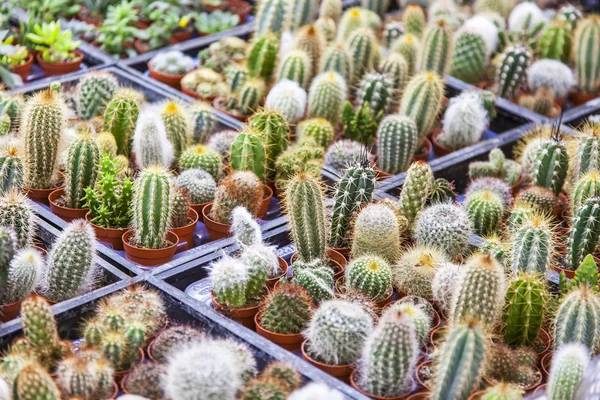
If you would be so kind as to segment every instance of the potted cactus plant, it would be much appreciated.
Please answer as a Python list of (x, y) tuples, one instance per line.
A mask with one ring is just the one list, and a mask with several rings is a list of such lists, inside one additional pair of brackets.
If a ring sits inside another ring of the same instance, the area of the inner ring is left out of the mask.
[(194, 247), (193, 235), (200, 215), (191, 207), (191, 197), (188, 190), (177, 186), (174, 190), (170, 227), (172, 231), (177, 235), (181, 243), (185, 243), (187, 248), (190, 249)]
[(150, 71), (150, 76), (170, 86), (178, 88), (183, 77), (194, 68), (193, 60), (179, 51), (174, 50), (164, 53), (160, 53), (155, 56), (147, 63)]
[(39, 52), (37, 55), (37, 61), (46, 76), (60, 75), (79, 70), (83, 57), (83, 53), (78, 49), (80, 42), (72, 40), (72, 32), (68, 30), (61, 31), (60, 22), (50, 22), (34, 26), (33, 32), (27, 33), (27, 39), (35, 44), (35, 50)]

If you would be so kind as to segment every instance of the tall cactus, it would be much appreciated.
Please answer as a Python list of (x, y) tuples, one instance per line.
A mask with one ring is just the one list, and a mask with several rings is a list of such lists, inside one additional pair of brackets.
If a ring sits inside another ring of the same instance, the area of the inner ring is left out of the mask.
[(311, 118), (320, 117), (329, 120), (332, 124), (336, 125), (340, 118), (344, 102), (347, 96), (347, 85), (343, 78), (338, 74), (334, 72), (328, 72), (318, 75), (312, 82), (309, 93), (307, 116)]
[(208, 103), (202, 102), (196, 102), (191, 106), (190, 111), (192, 124), (189, 141), (194, 144), (203, 144), (207, 142), (209, 138), (216, 130), (218, 122), (213, 109)]
[(319, 31), (312, 24), (303, 27), (296, 32), (294, 39), (294, 46), (296, 49), (305, 51), (311, 62), (315, 67), (319, 65), (325, 44), (325, 40)]
[(274, 181), (276, 173), (275, 163), (278, 156), (286, 150), (289, 144), (290, 136), (290, 127), (284, 116), (276, 110), (264, 109), (257, 112), (251, 117), (248, 123), (250, 128), (258, 132), (262, 137), (265, 149), (265, 171), (267, 181)]
[(595, 288), (590, 288), (586, 285), (582, 285), (577, 289), (573, 290), (566, 295), (562, 300), (554, 318), (554, 331), (555, 345), (558, 347), (567, 343), (579, 343), (586, 346), (590, 352), (595, 354), (598, 350), (600, 346), (600, 299), (595, 291)]
[(411, 225), (415, 220), (418, 214), (425, 206), (427, 198), (433, 184), (433, 173), (429, 164), (421, 161), (416, 161), (408, 169), (403, 189), (401, 193), (398, 207), (404, 214)]
[(316, 19), (316, 15), (319, 4), (317, 0), (293, 0), (292, 3), (293, 6), (291, 11), (292, 13), (292, 28), (296, 30), (306, 25), (312, 23)]
[(535, 152), (535, 158), (532, 173), (532, 180), (534, 185), (545, 187), (551, 189), (557, 196), (560, 192), (564, 184), (568, 171), (569, 162), (567, 150), (564, 142), (558, 137), (557, 137), (541, 144), (539, 149)]
[(514, 271), (519, 271), (544, 274), (551, 263), (553, 253), (556, 243), (554, 237), (554, 230), (552, 222), (544, 214), (537, 212), (529, 212), (524, 218), (518, 226), (516, 227), (512, 237), (512, 265)]
[(526, 77), (526, 70), (531, 60), (531, 54), (528, 48), (520, 44), (509, 45), (502, 53), (498, 62), (496, 73), (497, 91), (497, 95), (510, 100), (514, 97), (516, 91), (520, 86)]
[(367, 28), (360, 28), (353, 32), (346, 43), (347, 49), (350, 56), (353, 67), (353, 81), (347, 83), (357, 84), (366, 72), (373, 68), (377, 56), (379, 51), (376, 39), (372, 31)]
[(159, 165), (166, 168), (170, 166), (174, 159), (174, 151), (173, 146), (168, 138), (166, 129), (161, 117), (147, 110), (143, 112), (137, 122), (133, 140), (133, 144), (132, 149), (135, 154), (135, 161), (138, 168), (143, 169), (155, 165)]
[(423, 71), (428, 71), (433, 72), (440, 76), (444, 77), (450, 68), (453, 49), (454, 44), (453, 33), (451, 28), (444, 19), (440, 18), (428, 26), (424, 32), (421, 47), (422, 45), (419, 61), (418, 70)]
[(548, 400), (566, 400), (575, 399), (574, 395), (578, 385), (582, 379), (590, 361), (589, 351), (584, 346), (573, 344), (568, 344), (558, 349), (552, 360), (546, 393)]
[(187, 146), (187, 142), (191, 127), (190, 120), (187, 110), (183, 104), (173, 100), (170, 100), (162, 105), (161, 112), (161, 117), (167, 133), (168, 138), (173, 146), (175, 159), (178, 159)]
[(416, 3), (412, 3), (407, 5), (403, 10), (402, 15), (402, 21), (404, 24), (405, 32), (409, 34), (415, 35), (420, 37), (424, 30), (426, 25), (426, 18), (425, 13), (422, 7)]
[(483, 78), (484, 67), (487, 65), (487, 49), (485, 41), (482, 35), (474, 32), (465, 31), (457, 34), (452, 56), (450, 72), (453, 76), (468, 83), (475, 84), (480, 82)]
[(592, 50), (598, 48), (600, 41), (600, 17), (597, 15), (591, 15), (579, 21), (574, 36), (574, 47), (575, 65), (577, 69), (577, 76), (578, 86), (581, 91), (592, 94), (597, 93), (600, 88), (600, 57)]
[(37, 226), (36, 224), (37, 218), (33, 210), (31, 200), (14, 189), (13, 191), (0, 195), (0, 226), (11, 227), (17, 235), (17, 247), (20, 249), (30, 247), (34, 244), (34, 238)]
[(400, 223), (398, 217), (392, 208), (384, 204), (377, 203), (375, 204), (369, 204), (363, 208), (355, 219), (352, 246), (352, 257), (358, 257), (362, 255), (376, 255), (385, 259), (388, 263), (392, 264), (396, 262), (400, 255)]
[(272, 33), (281, 38), (281, 34), (289, 29), (292, 21), (293, 13), (291, 0), (263, 0), (259, 2), (255, 20), (256, 34), (259, 35), (263, 35), (267, 33)]
[(419, 45), (419, 41), (418, 36), (411, 34), (404, 34), (397, 40), (392, 44), (391, 50), (396, 53), (404, 57), (408, 65), (408, 71), (410, 77), (415, 74), (417, 67), (417, 58)]
[(265, 34), (260, 36), (256, 36), (250, 45), (246, 62), (250, 76), (267, 80), (269, 80), (274, 73), (277, 60), (277, 55), (279, 48), (279, 39), (275, 36), (271, 34)]
[(111, 132), (116, 141), (118, 149), (117, 153), (129, 157), (131, 150), (131, 142), (135, 128), (139, 113), (138, 95), (131, 90), (121, 90), (109, 101), (104, 112), (104, 131)]
[(279, 65), (277, 75), (277, 80), (288, 79), (297, 82), (302, 88), (307, 89), (312, 76), (315, 72), (306, 52), (302, 50), (292, 50), (283, 57)]
[(90, 133), (84, 133), (79, 137), (70, 145), (68, 153), (67, 165), (65, 175), (65, 198), (67, 207), (72, 208), (81, 208), (83, 203), (83, 198), (87, 187), (94, 187), (97, 177), (97, 169), (100, 159), (99, 149), (95, 141), (92, 137)]
[(551, 59), (558, 60), (564, 63), (568, 63), (571, 54), (572, 40), (572, 35), (571, 30), (566, 22), (559, 21), (555, 21), (547, 27), (546, 27), (539, 40), (539, 51), (541, 59)]
[(419, 138), (419, 134), (417, 130), (417, 126), (411, 118), (400, 115), (389, 115), (381, 122), (377, 131), (377, 164), (380, 169), (386, 172), (394, 175), (404, 171), (410, 166), (413, 157), (416, 151)]
[(600, 124), (589, 122), (579, 129), (580, 133), (578, 137), (577, 148), (575, 155), (574, 175), (575, 179), (579, 179), (584, 174), (592, 170), (600, 171)]
[(566, 268), (570, 270), (576, 270), (579, 266), (587, 254), (593, 254), (600, 237), (600, 197), (591, 197), (584, 202), (578, 210), (572, 222), (567, 243), (567, 247)]
[(88, 73), (82, 77), (76, 89), (78, 105), (78, 114), (82, 120), (87, 120), (97, 116), (103, 115), (108, 104), (117, 90), (119, 86), (117, 79), (110, 73), (105, 71), (94, 71)]
[(542, 325), (547, 298), (544, 287), (544, 283), (539, 277), (534, 274), (522, 274), (511, 282), (506, 292), (502, 317), (504, 326), (504, 336), (506, 343), (512, 346), (531, 346), (537, 338)]
[(246, 129), (238, 135), (232, 144), (230, 152), (230, 165), (233, 170), (248, 170), (257, 175), (259, 179), (265, 180), (265, 161), (266, 163), (265, 147), (261, 135), (251, 129)]
[(324, 257), (327, 243), (327, 237), (325, 215), (325, 209), (322, 189), (318, 180), (309, 174), (300, 174), (290, 180), (287, 184), (285, 198), (286, 210), (288, 215), (292, 239), (296, 245), (299, 258), (302, 261), (310, 261), (314, 259)]
[(354, 70), (352, 61), (348, 52), (342, 44), (336, 44), (328, 48), (323, 57), (320, 72), (334, 72), (339, 74), (343, 78), (346, 83), (352, 82)]
[(399, 108), (399, 113), (407, 116), (413, 119), (417, 126), (420, 137), (419, 145), (421, 144), (426, 135), (430, 133), (435, 125), (437, 117), (442, 105), (442, 101), (444, 94), (444, 84), (442, 79), (434, 73), (430, 72), (424, 72), (414, 76), (408, 83), (405, 89)]
[(367, 105), (372, 111), (375, 116), (380, 112), (387, 115), (395, 98), (395, 92), (393, 88), (393, 82), (387, 75), (378, 73), (366, 73), (360, 82), (356, 94), (356, 104), (358, 108), (363, 105)]
[(581, 176), (577, 181), (576, 180), (572, 196), (572, 210), (575, 215), (578, 210), (588, 198), (593, 197), (600, 196), (600, 173), (594, 169)]
[(52, 188), (57, 183), (57, 161), (61, 139), (66, 119), (66, 107), (62, 96), (50, 90), (44, 90), (34, 95), (26, 102), (21, 123), (21, 133), (24, 146), (25, 156), (24, 164), (25, 168), (24, 181), (25, 186), (37, 189), (45, 189)]
[[(398, 93), (402, 93), (405, 87), (408, 82), (409, 76), (408, 63), (402, 55), (395, 53), (390, 53), (389, 55), (382, 59), (379, 65), (378, 70), (381, 74), (385, 75), (392, 80), (394, 90)], [(393, 100), (397, 102), (397, 99)]]
[(25, 400), (38, 400), (42, 399), (47, 400), (61, 400), (61, 392), (49, 373), (45, 369), (38, 365), (33, 364), (25, 367), (18, 376), (15, 386), (14, 392), (18, 399)]
[(0, 193), (5, 193), (14, 190), (21, 190), (23, 185), (24, 173), (24, 167), (22, 158), (19, 154), (17, 146), (8, 145), (0, 151)]

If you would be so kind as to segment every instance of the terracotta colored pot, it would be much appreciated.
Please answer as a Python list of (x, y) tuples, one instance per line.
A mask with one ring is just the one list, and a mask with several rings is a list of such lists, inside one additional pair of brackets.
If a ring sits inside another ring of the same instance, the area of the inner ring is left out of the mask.
[(410, 396), (413, 391), (415, 387), (415, 382), (411, 377), (411, 385), (409, 390), (404, 394), (398, 396), (390, 397), (377, 396), (366, 392), (359, 387), (354, 379), (357, 379), (357, 371), (353, 371), (350, 377), (350, 382), (352, 387), (364, 395), (372, 399), (377, 400), (399, 400), (406, 399)]
[(441, 144), (437, 139), (438, 136), (442, 133), (441, 129), (437, 128), (432, 134), (431, 137), (431, 141), (435, 150), (436, 156), (439, 157), (444, 156), (453, 152), (454, 150), (451, 149)]
[(414, 394), (413, 394), (406, 399), (408, 400), (428, 400), (431, 398), (431, 394), (428, 392), (418, 392)]
[(263, 185), (263, 190), (264, 192), (263, 199), (257, 213), (257, 217), (259, 218), (263, 218), (266, 214), (267, 213), (270, 202), (273, 196), (273, 190), (267, 185)]
[(173, 257), (176, 251), (179, 240), (176, 234), (170, 231), (167, 232), (166, 239), (172, 244), (167, 247), (160, 249), (151, 249), (135, 247), (129, 244), (129, 239), (133, 234), (133, 230), (128, 230), (122, 235), (122, 239), (126, 256), (130, 260), (144, 266), (157, 266), (169, 262)]
[(47, 205), (49, 205), (49, 200), (48, 198), (51, 193), (56, 190), (63, 187), (63, 186), (47, 189), (36, 189), (30, 188), (23, 186), (22, 191), (33, 201)]
[(585, 103), (594, 99), (599, 95), (595, 94), (588, 94), (581, 92), (572, 92), (569, 97), (574, 106), (579, 106)]
[(444, 331), (444, 327), (439, 327), (437, 328), (432, 330), (430, 334), (430, 345), (434, 352), (435, 351), (437, 350), (436, 342), (437, 342), (442, 338)]
[(563, 107), (564, 107), (566, 102), (567, 96), (563, 96), (563, 97), (555, 99), (556, 104), (562, 108)]
[(216, 97), (213, 101), (213, 107), (218, 110), (227, 115), (241, 122), (245, 122), (249, 119), (250, 115), (245, 116), (235, 113), (233, 113), (224, 106), (224, 102), (227, 100), (223, 97)]
[(20, 302), (9, 303), (9, 304), (0, 305), (0, 322), (7, 322), (15, 318), (18, 314), (20, 310), (22, 301), (18, 301)]
[(249, 307), (232, 308), (221, 305), (211, 291), (211, 296), (213, 304), (214, 309), (230, 318), (234, 321), (254, 331), (256, 330), (255, 316), (259, 312), (260, 304)]
[(120, 251), (124, 250), (123, 242), (122, 237), (130, 228), (107, 228), (96, 225), (89, 221), (91, 218), (90, 213), (87, 213), (85, 217), (95, 231), (96, 236), (96, 240), (110, 244), (113, 250), (117, 250)]
[(331, 249), (341, 254), (347, 261), (350, 257), (351, 251), (351, 248), (350, 247), (346, 247), (342, 248), (332, 247)]
[(181, 91), (185, 94), (189, 96), (197, 99), (201, 97), (199, 95), (196, 91), (186, 88), (188, 87), (182, 86), (181, 87)]
[(552, 340), (551, 336), (550, 335), (547, 331), (542, 328), (539, 332), (538, 334), (538, 338), (539, 338), (546, 344), (543, 350), (537, 353), (536, 355), (539, 359), (548, 352), (551, 346)]
[(182, 31), (177, 31), (173, 32), (173, 33), (169, 43), (174, 44), (186, 41), (191, 39), (192, 35), (192, 30), (186, 30)]
[(75, 50), (76, 56), (75, 60), (64, 62), (60, 62), (52, 63), (44, 61), (40, 52), (36, 57), (36, 60), (38, 64), (43, 71), (46, 77), (51, 76), (55, 76), (75, 72), (79, 70), (84, 57), (84, 54), (79, 50)]
[(199, 217), (198, 213), (190, 207), (188, 214), (188, 218), (189, 224), (183, 227), (175, 228), (171, 228), (171, 231), (176, 234), (179, 239), (179, 242), (185, 242), (188, 248), (180, 250), (182, 251), (193, 248), (194, 244), (193, 239), (194, 233)]
[(575, 276), (576, 271), (574, 270), (568, 270), (553, 264), (551, 264), (550, 267), (550, 269), (560, 274), (562, 272), (564, 272), (566, 277), (569, 279), (573, 279)]
[(422, 145), (421, 151), (417, 153), (413, 156), (413, 160), (416, 161), (423, 161), (427, 160), (428, 157), (432, 150), (432, 144), (428, 138), (424, 138), (423, 147)]
[(213, 241), (229, 237), (231, 236), (230, 228), (230, 224), (223, 224), (213, 220), (209, 217), (213, 202), (206, 204), (202, 210), (203, 221), (209, 233), (211, 241)]
[(276, 283), (282, 278), (280, 277), (286, 276), (288, 271), (289, 267), (287, 263), (283, 258), (279, 257), (278, 258), (279, 266), (283, 272), (278, 276), (273, 278), (268, 279), (266, 283), (267, 285), (270, 289), (274, 288)]
[(300, 349), (304, 339), (302, 333), (296, 334), (281, 334), (270, 331), (264, 328), (260, 324), (260, 319), (261, 313), (257, 313), (254, 318), (255, 319), (256, 331), (259, 335), (267, 339), (285, 349), (291, 351), (295, 351)]
[(32, 53), (29, 53), (29, 55), (27, 61), (23, 64), (11, 67), (12, 71), (16, 74), (20, 76), (24, 82), (26, 81), (30, 74), (31, 70), (31, 68), (34, 57)]
[(546, 390), (547, 386), (547, 384), (543, 384), (539, 386), (534, 390), (533, 394), (536, 395), (540, 394)]
[(553, 118), (559, 115), (562, 111), (562, 107), (555, 102), (555, 103), (548, 114), (547, 113), (546, 117), (551, 118)]
[(247, 2), (239, 0), (230, 0), (226, 1), (223, 8), (227, 11), (233, 14), (237, 14), (240, 19), (240, 25), (246, 22), (247, 18), (250, 13), (252, 8), (250, 4)]
[(301, 345), (302, 356), (304, 360), (308, 362), (315, 367), (344, 382), (349, 383), (350, 381), (350, 376), (352, 372), (352, 367), (350, 364), (340, 365), (332, 365), (323, 363), (316, 360), (312, 358), (308, 355), (306, 347), (307, 345), (307, 339)]
[(425, 383), (425, 381), (422, 381), (419, 375), (419, 370), (424, 367), (430, 367), (431, 369), (433, 362), (430, 360), (423, 362), (417, 366), (415, 375), (418, 385), (419, 385), (423, 388), (430, 390), (432, 388), (430, 384)]
[(167, 74), (157, 71), (151, 67), (150, 63), (148, 63), (148, 67), (150, 72), (150, 76), (155, 79), (172, 87), (176, 88), (180, 88), (181, 79), (187, 74), (177, 74), (173, 75), (171, 74)]
[[(129, 373), (130, 369), (126, 369), (128, 370), (118, 371), (114, 371), (113, 374), (117, 383), (120, 383), (123, 378)], [(143, 350), (141, 349), (139, 350), (140, 356), (139, 360), (137, 363), (131, 364), (134, 365), (139, 363), (143, 363), (145, 359), (145, 355)]]
[(133, 46), (136, 52), (140, 54), (144, 54), (150, 51), (151, 50), (149, 44), (140, 39), (136, 39), (134, 42)]
[(67, 222), (70, 222), (76, 219), (84, 219), (89, 211), (89, 208), (70, 208), (59, 205), (55, 202), (64, 196), (64, 188), (63, 188), (52, 191), (48, 198), (51, 212)]
[(94, 26), (98, 28), (101, 26), (103, 21), (89, 17), (89, 11), (86, 7), (82, 5), (77, 15), (78, 19), (89, 24)]
[(199, 220), (202, 214), (202, 210), (207, 204), (211, 204), (209, 203), (202, 203), (200, 204), (190, 204), (190, 208), (191, 208), (195, 211), (196, 211), (199, 216)]
[(520, 187), (522, 183), (523, 179), (522, 174), (519, 178), (519, 180), (513, 185), (511, 185), (512, 192), (513, 196), (515, 196), (519, 193)]
[(544, 377), (548, 377), (549, 375), (552, 360), (554, 353), (552, 352), (547, 352), (542, 358), (540, 364), (542, 372), (544, 375)]

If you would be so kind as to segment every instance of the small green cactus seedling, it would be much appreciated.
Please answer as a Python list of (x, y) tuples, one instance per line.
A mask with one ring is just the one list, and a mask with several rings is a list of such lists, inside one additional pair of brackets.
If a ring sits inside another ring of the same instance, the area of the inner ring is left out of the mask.
[(413, 295), (422, 297), (428, 300), (433, 300), (432, 283), (437, 271), (440, 266), (449, 262), (449, 260), (443, 252), (434, 247), (426, 246), (417, 246), (407, 250), (400, 258), (394, 267), (394, 285), (396, 289), (408, 295)]
[(179, 160), (180, 168), (184, 171), (190, 169), (201, 169), (207, 172), (216, 180), (221, 169), (221, 156), (214, 150), (202, 145), (196, 145), (189, 148), (183, 152)]
[(401, 242), (400, 233), (400, 224), (394, 211), (388, 206), (381, 204), (369, 204), (361, 210), (355, 220), (352, 244), (352, 257), (355, 258), (364, 255), (375, 255), (381, 257), (390, 264), (395, 263), (400, 255), (400, 246)]
[(354, 259), (353, 261), (349, 263), (345, 270), (345, 282), (346, 288), (363, 294), (369, 299), (375, 301), (384, 299), (391, 293), (392, 283), (392, 272), (390, 267), (386, 261), (379, 257), (366, 255)]
[(419, 215), (415, 225), (415, 236), (417, 244), (437, 247), (445, 252), (450, 257), (454, 258), (462, 256), (466, 252), (472, 229), (468, 214), (459, 206), (449, 203), (439, 203), (428, 207)]
[(504, 327), (504, 336), (507, 344), (514, 346), (524, 345), (529, 346), (533, 344), (537, 337), (543, 321), (544, 314), (544, 310), (547, 300), (543, 282), (535, 275), (520, 275), (510, 283), (506, 291), (504, 307), (502, 316)]
[(281, 284), (274, 289), (267, 297), (264, 302), (261, 309), (259, 321), (261, 326), (269, 331), (281, 334), (299, 334), (304, 328), (310, 319), (313, 303), (311, 298), (307, 291), (301, 286), (294, 284)]
[(565, 344), (557, 350), (552, 360), (547, 387), (547, 395), (550, 400), (563, 400), (572, 399), (579, 383), (583, 378), (585, 372), (590, 360), (589, 351), (584, 346), (576, 344)]
[(556, 245), (554, 227), (550, 219), (543, 214), (534, 211), (524, 216), (519, 225), (514, 230), (511, 243), (512, 253), (512, 267), (515, 271), (519, 271), (544, 274), (552, 261), (554, 249)]
[(4, 194), (0, 194), (0, 226), (4, 226), (12, 228), (16, 234), (17, 240), (16, 246), (20, 249), (32, 246), (34, 243), (34, 238), (37, 228), (36, 224), (37, 218), (32, 208), (32, 202), (24, 195), (15, 190), (12, 190)]
[(491, 190), (482, 189), (469, 193), (465, 200), (465, 209), (473, 225), (475, 232), (480, 235), (486, 235), (494, 232), (497, 228), (503, 217), (505, 210), (504, 203), (501, 197), (496, 193)]

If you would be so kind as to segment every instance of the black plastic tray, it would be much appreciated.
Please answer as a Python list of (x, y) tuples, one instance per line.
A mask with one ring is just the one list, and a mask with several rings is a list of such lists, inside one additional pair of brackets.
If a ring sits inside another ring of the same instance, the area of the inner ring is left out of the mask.
[[(596, 98), (578, 107), (565, 112), (562, 118), (563, 123), (573, 128), (576, 128), (580, 125), (586, 122), (589, 117), (596, 114), (600, 114), (600, 98)], [(561, 117), (557, 117), (553, 120), (557, 120)]]

